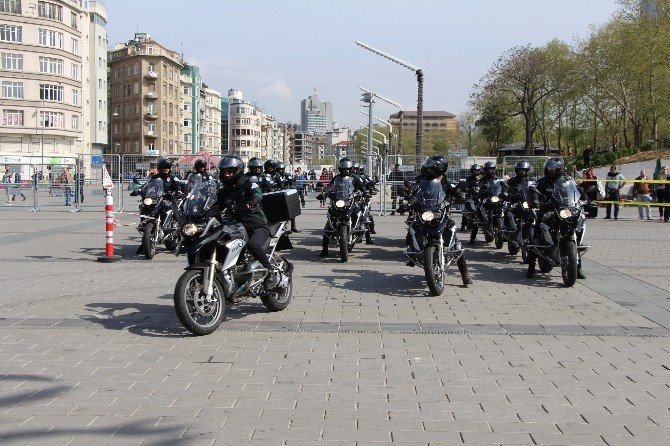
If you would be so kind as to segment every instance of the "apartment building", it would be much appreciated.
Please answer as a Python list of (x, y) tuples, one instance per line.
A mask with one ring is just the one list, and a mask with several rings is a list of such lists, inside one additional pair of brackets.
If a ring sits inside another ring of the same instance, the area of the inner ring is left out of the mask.
[(91, 149), (91, 154), (102, 154), (108, 144), (108, 101), (107, 68), (107, 48), (108, 44), (107, 29), (107, 11), (104, 4), (98, 1), (88, 1), (88, 70), (86, 79), (84, 80), (85, 86), (84, 92), (89, 92), (88, 96), (83, 99), (88, 105), (89, 112), (86, 125), (89, 129)]
[[(439, 131), (457, 131), (458, 123), (456, 115), (445, 111), (423, 111), (423, 126), (424, 132)], [(410, 131), (408, 132), (416, 131), (417, 121), (417, 111), (404, 111), (402, 117), (402, 128), (403, 132)], [(391, 114), (389, 120), (394, 129), (399, 128), (401, 122), (399, 113)]]
[(221, 151), (221, 115), (222, 111), (221, 102), (221, 93), (203, 84), (201, 94), (203, 99), (201, 103), (200, 116), (201, 123), (200, 128), (200, 149), (213, 153), (219, 154)]
[(283, 162), (288, 164), (288, 141), (286, 129), (286, 125), (278, 122), (274, 116), (269, 115), (265, 115), (264, 123), (262, 129), (262, 133), (263, 149), (261, 153), (264, 158), (271, 159)]
[[(91, 135), (87, 125), (90, 119), (88, 104), (89, 94), (85, 80), (89, 75), (88, 26), (89, 14), (83, 7), (82, 0), (50, 1), (1, 0), (0, 5), (0, 82), (1, 86), (0, 109), (2, 116), (2, 130), (0, 134), (0, 153), (4, 162), (29, 163), (28, 156), (36, 156), (45, 161), (57, 157), (64, 163), (73, 163), (77, 154), (91, 153)], [(101, 8), (94, 7), (100, 24), (98, 36), (104, 35), (104, 22)]]
[(229, 133), (228, 154), (240, 156), (242, 159), (247, 160), (252, 157), (262, 157), (262, 140), (261, 136), (262, 130), (263, 112), (256, 105), (244, 100), (241, 91), (231, 89), (228, 93), (229, 109), (228, 125), (229, 129)]
[(114, 50), (110, 52), (108, 60), (109, 72), (111, 126), (113, 142), (111, 153), (156, 155), (184, 154), (184, 148), (179, 146), (182, 139), (182, 111), (183, 107), (181, 77), (181, 71), (184, 66), (180, 54), (165, 47), (146, 33), (136, 33), (133, 39), (124, 44), (117, 44)]
[(313, 136), (311, 133), (303, 132), (295, 132), (293, 139), (292, 154), (292, 164), (310, 166), (312, 162), (313, 140)]
[(221, 154), (225, 155), (229, 153), (229, 105), (229, 101), (228, 97), (222, 97), (221, 102)]

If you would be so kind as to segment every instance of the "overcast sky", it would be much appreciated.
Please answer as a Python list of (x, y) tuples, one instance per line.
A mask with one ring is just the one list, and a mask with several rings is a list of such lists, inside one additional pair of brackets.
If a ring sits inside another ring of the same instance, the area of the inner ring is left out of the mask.
[[(359, 112), (360, 85), (401, 103), (405, 110), (416, 110), (416, 77), (412, 72), (356, 46), (354, 41), (359, 40), (421, 67), (425, 73), (424, 110), (443, 110), (458, 114), (465, 110), (472, 88), (501, 53), (513, 46), (527, 44), (542, 45), (556, 37), (571, 43), (576, 37), (588, 35), (590, 25), (605, 23), (617, 8), (616, 0), (334, 0), (190, 0), (103, 0), (109, 12), (108, 30), (110, 43), (128, 41), (136, 31), (147, 32), (164, 45), (179, 52), (182, 47), (186, 61), (200, 67), (206, 83), (225, 95), (230, 88), (241, 90), (245, 99), (255, 102), (282, 121), (299, 122), (300, 101), (316, 89), (321, 100), (332, 102), (334, 117), (339, 123), (359, 128), (367, 118)], [(373, 113), (384, 118), (397, 110), (382, 103)]]

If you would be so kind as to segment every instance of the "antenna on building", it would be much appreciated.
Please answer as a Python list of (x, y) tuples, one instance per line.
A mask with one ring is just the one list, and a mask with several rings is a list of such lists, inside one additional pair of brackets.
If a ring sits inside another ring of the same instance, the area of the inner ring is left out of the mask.
[(183, 43), (180, 43), (181, 53), (181, 62), (184, 63), (184, 58), (183, 47)]

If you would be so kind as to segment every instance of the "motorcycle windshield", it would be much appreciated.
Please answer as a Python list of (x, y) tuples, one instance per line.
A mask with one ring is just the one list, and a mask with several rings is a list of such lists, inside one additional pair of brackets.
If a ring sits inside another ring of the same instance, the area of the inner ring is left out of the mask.
[(574, 208), (578, 207), (579, 200), (581, 195), (575, 181), (571, 179), (563, 182), (555, 182), (554, 189), (552, 196), (553, 200), (562, 207), (567, 208)]
[(537, 183), (534, 181), (529, 181), (527, 182), (523, 182), (520, 186), (518, 192), (518, 197), (523, 200), (529, 202), (533, 201), (533, 194), (530, 187), (537, 187)]
[(444, 189), (441, 183), (438, 179), (430, 180), (424, 180), (420, 181), (416, 196), (418, 200), (417, 202), (422, 210), (439, 210), (444, 202), (445, 202), (446, 196)]
[(213, 179), (203, 181), (201, 177), (194, 179), (191, 190), (186, 199), (184, 206), (184, 214), (187, 216), (198, 216), (203, 214), (210, 209), (215, 204), (217, 200), (218, 182)]
[(346, 177), (336, 177), (333, 183), (333, 193), (337, 200), (348, 200), (354, 192), (354, 181), (352, 177), (348, 176)]
[(150, 198), (154, 200), (157, 200), (164, 195), (164, 184), (162, 178), (152, 178), (144, 185), (143, 194), (142, 193), (143, 198)]
[(501, 195), (502, 191), (502, 180), (494, 179), (496, 180), (491, 180), (487, 181), (484, 185), (484, 190), (487, 196), (492, 197)]

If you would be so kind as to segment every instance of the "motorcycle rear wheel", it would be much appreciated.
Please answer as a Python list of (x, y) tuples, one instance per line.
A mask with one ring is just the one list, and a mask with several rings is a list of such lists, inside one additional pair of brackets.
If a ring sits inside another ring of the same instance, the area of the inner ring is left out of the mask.
[(142, 241), (144, 248), (144, 252), (145, 258), (150, 260), (155, 256), (156, 252), (156, 234), (157, 228), (155, 222), (147, 222), (144, 229)]
[(204, 270), (199, 270), (188, 270), (183, 273), (175, 286), (174, 299), (175, 310), (180, 321), (184, 327), (192, 333), (199, 336), (210, 334), (215, 331), (225, 318), (225, 299), (223, 287), (215, 277), (213, 285), (213, 302), (204, 302), (204, 292), (202, 288)]
[(424, 267), (425, 275), (429, 290), (433, 296), (438, 296), (442, 294), (444, 290), (444, 269), (440, 268), (440, 260), (438, 256), (442, 255), (435, 246), (427, 246), (424, 251)]
[(338, 229), (340, 230), (339, 235), (340, 260), (343, 264), (348, 261), (349, 244), (349, 239), (348, 226), (343, 225)]
[(561, 270), (564, 283), (566, 287), (573, 287), (576, 281), (578, 270), (578, 257), (576, 244), (572, 239), (564, 242), (562, 257), (566, 257), (566, 260), (562, 259)]
[(268, 293), (268, 295), (261, 296), (262, 302), (267, 309), (271, 311), (282, 311), (288, 306), (292, 298), (293, 282), (288, 262), (282, 256), (275, 256), (276, 261), (283, 274), (289, 277), (287, 288), (282, 288), (278, 287)]
[(538, 258), (538, 264), (539, 268), (542, 273), (548, 273), (552, 271), (553, 267), (550, 263), (547, 262), (540, 258)]
[(520, 249), (519, 245), (513, 242), (509, 242), (508, 240), (508, 251), (510, 255), (517, 255)]

